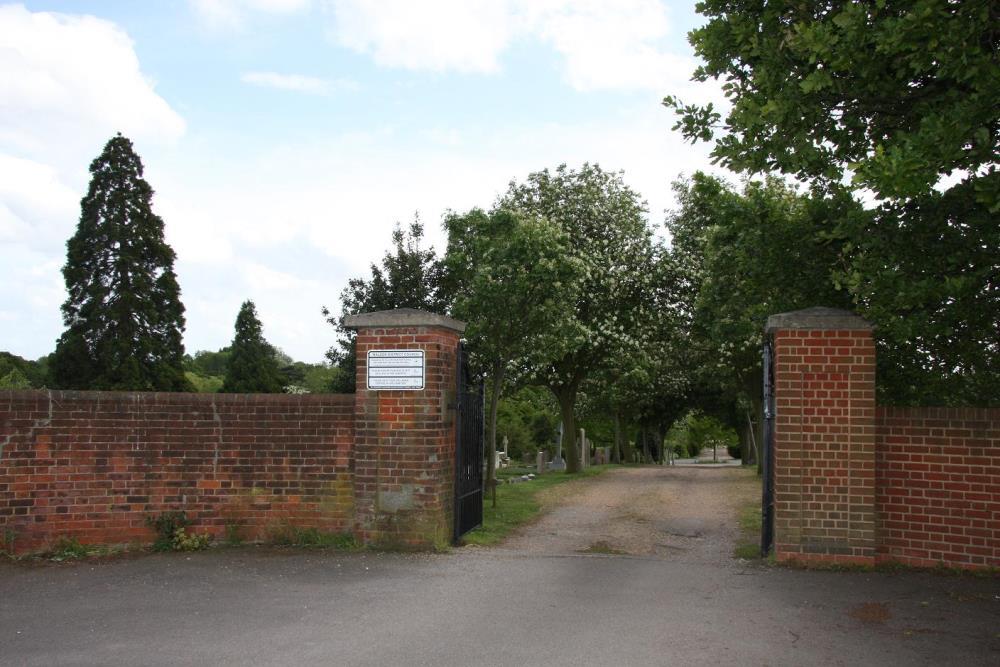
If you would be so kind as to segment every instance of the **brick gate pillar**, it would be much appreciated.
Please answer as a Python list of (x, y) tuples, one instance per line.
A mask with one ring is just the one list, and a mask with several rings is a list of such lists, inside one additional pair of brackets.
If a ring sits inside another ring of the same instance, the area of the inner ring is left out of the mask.
[(773, 336), (775, 409), (774, 462), (775, 552), (777, 559), (872, 564), (875, 556), (875, 354), (871, 324), (847, 311), (825, 308), (812, 308), (771, 316), (767, 322), (767, 333)]
[(398, 548), (426, 548), (450, 545), (452, 529), (454, 460), (456, 448), (454, 409), (457, 386), (457, 350), (465, 324), (450, 318), (418, 310), (402, 309), (346, 316), (344, 326), (356, 330), (355, 463), (354, 476), (355, 534), (366, 544)]

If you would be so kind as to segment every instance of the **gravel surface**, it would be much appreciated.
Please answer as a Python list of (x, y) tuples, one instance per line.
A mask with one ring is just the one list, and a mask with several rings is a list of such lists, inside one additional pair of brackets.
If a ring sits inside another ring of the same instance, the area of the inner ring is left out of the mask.
[(524, 528), (503, 543), (499, 548), (529, 554), (607, 553), (733, 566), (732, 552), (739, 530), (736, 521), (736, 507), (759, 499), (759, 485), (753, 471), (739, 468), (694, 465), (689, 467), (654, 466), (611, 470), (596, 478), (576, 481), (550, 488), (540, 494), (543, 505), (547, 510), (540, 520)]

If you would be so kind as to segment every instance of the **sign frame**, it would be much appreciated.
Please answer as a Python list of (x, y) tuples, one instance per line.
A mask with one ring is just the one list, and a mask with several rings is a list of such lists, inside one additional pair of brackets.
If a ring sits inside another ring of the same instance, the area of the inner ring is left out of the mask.
[[(386, 349), (368, 350), (367, 355), (366, 378), (367, 389), (371, 391), (423, 391), (426, 387), (426, 354), (424, 349), (400, 349)], [(385, 369), (398, 369), (402, 372), (398, 375), (372, 375), (372, 368)], [(383, 363), (394, 359), (398, 362), (394, 365)], [(372, 365), (373, 358), (383, 362)], [(419, 374), (413, 373), (411, 369), (419, 369)], [(419, 385), (412, 383), (419, 378)], [(395, 380), (398, 384), (389, 384)], [(403, 381), (402, 385), (397, 381)]]

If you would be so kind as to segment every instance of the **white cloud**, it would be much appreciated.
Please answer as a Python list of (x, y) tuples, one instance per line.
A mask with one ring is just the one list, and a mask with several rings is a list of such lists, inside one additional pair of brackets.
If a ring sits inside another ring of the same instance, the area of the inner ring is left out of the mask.
[(565, 77), (576, 90), (587, 91), (606, 89), (643, 89), (662, 90), (666, 82), (689, 78), (695, 67), (692, 59), (670, 52), (662, 46), (663, 40), (671, 35), (671, 26), (665, 6), (654, 0), (619, 0), (615, 2), (602, 2), (598, 0), (579, 1), (529, 2), (524, 5), (528, 28), (565, 58)]
[(345, 91), (358, 89), (358, 83), (345, 79), (331, 80), (317, 77), (295, 74), (282, 74), (273, 72), (254, 71), (243, 73), (240, 78), (244, 83), (265, 87), (317, 95), (327, 95), (336, 90)]
[(498, 57), (513, 35), (513, 20), (508, 3), (494, 0), (437, 0), (433, 2), (415, 2), (411, 0), (383, 0), (375, 3), (362, 0), (333, 0), (330, 4), (336, 19), (332, 30), (334, 39), (341, 45), (361, 53), (370, 53), (379, 65), (416, 70), (453, 70), (463, 72), (492, 72), (498, 69)]
[(0, 116), (2, 128), (0, 150), (12, 148), (27, 151), (87, 144), (91, 150), (95, 135), (104, 139), (118, 129), (134, 138), (170, 142), (185, 132), (185, 122), (154, 89), (152, 84), (142, 73), (130, 37), (113, 23), (89, 16), (73, 16), (43, 12), (33, 13), (18, 4), (0, 7)]
[(533, 39), (549, 46), (563, 57), (566, 82), (583, 92), (606, 89), (663, 91), (665, 86), (687, 81), (695, 67), (693, 59), (666, 48), (666, 39), (681, 37), (673, 32), (666, 5), (656, 0), (513, 0), (439, 0), (419, 3), (406, 0), (371, 2), (364, 0), (329, 0), (335, 20), (332, 33), (337, 43), (360, 53), (370, 54), (382, 66), (421, 70), (492, 73), (499, 70), (501, 56), (516, 39)]
[(292, 14), (309, 8), (312, 0), (188, 0), (190, 4), (199, 18), (208, 26), (215, 29), (240, 29), (244, 27), (248, 15), (253, 12), (259, 12), (269, 14)]

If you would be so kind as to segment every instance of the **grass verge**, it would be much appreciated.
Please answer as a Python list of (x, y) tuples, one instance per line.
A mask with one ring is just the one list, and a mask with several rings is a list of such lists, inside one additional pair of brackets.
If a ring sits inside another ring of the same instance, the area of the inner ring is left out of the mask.
[(760, 560), (761, 524), (762, 520), (760, 501), (756, 499), (740, 505), (737, 509), (737, 518), (740, 531), (740, 536), (734, 549), (734, 557), (747, 560)]
[(510, 534), (513, 530), (535, 518), (543, 509), (537, 495), (548, 488), (574, 480), (596, 476), (608, 469), (621, 466), (611, 465), (601, 465), (588, 468), (582, 472), (570, 474), (557, 472), (551, 472), (538, 477), (531, 481), (512, 484), (502, 484), (497, 487), (497, 508), (493, 507), (488, 491), (484, 500), (483, 525), (468, 533), (462, 539), (462, 543), (485, 546), (497, 544)]

